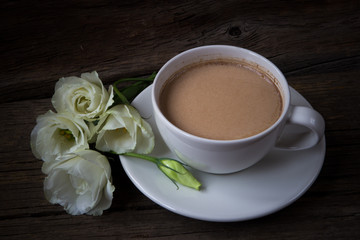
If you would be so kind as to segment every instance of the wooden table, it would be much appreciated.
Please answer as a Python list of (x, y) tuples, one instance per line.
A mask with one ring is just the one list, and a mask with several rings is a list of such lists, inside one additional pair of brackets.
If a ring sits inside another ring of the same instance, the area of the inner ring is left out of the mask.
[[(1, 24), (0, 33), (1, 74), (0, 93), (0, 130), (2, 136), (0, 142), (0, 239), (143, 239), (308, 239), (360, 239), (360, 166), (359, 162), (360, 152), (360, 10), (358, 1), (335, 0), (331, 1), (261, 1), (257, 3), (253, 1), (124, 1), (48, 1), (41, 3), (20, 0), (16, 1), (2, 1), (0, 13)], [(67, 215), (61, 206), (49, 204), (43, 194), (43, 181), (45, 176), (41, 171), (42, 162), (33, 156), (30, 147), (30, 133), (35, 124), (36, 117), (51, 108), (50, 99), (53, 93), (55, 82), (62, 76), (78, 76), (84, 72), (96, 70), (106, 86), (120, 78), (146, 76), (159, 69), (165, 62), (178, 53), (193, 47), (210, 44), (223, 44), (244, 47), (259, 53), (268, 58), (282, 70), (290, 85), (303, 95), (325, 118), (327, 147), (324, 165), (316, 181), (308, 191), (293, 204), (278, 212), (261, 218), (243, 222), (219, 223), (196, 220), (175, 214), (157, 205), (142, 194), (130, 181), (119, 163), (113, 174), (116, 190), (111, 208), (100, 217)]]

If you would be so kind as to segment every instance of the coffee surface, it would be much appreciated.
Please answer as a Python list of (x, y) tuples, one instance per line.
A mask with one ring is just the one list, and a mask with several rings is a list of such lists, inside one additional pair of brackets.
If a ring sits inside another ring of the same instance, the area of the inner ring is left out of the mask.
[(282, 108), (282, 103), (281, 94), (273, 82), (263, 73), (242, 63), (223, 60), (215, 60), (189, 66), (181, 70), (168, 79), (162, 90), (160, 97), (160, 108), (169, 121), (179, 128), (191, 134), (209, 139), (224, 140), (231, 140), (244, 138), (255, 135), (266, 129), (276, 122), (281, 114)]

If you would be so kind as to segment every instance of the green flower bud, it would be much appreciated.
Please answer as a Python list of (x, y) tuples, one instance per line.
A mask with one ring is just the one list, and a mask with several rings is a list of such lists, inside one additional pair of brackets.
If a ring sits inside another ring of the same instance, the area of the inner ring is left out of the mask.
[(177, 182), (183, 185), (194, 189), (199, 190), (202, 184), (184, 167), (184, 164), (176, 160), (167, 158), (158, 158), (142, 154), (135, 153), (131, 152), (126, 152), (128, 153), (124, 153), (120, 154), (123, 155), (138, 158), (149, 161), (155, 163), (162, 172), (177, 186), (176, 182)]
[(183, 164), (176, 160), (170, 159), (159, 159), (158, 167), (163, 173), (173, 181), (177, 182), (185, 186), (196, 189), (197, 191), (201, 187), (201, 183), (183, 166)]

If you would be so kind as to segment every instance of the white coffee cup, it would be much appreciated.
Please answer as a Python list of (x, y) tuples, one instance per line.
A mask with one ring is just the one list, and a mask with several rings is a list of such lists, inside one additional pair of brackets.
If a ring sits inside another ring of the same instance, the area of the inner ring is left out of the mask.
[[(316, 111), (308, 107), (290, 105), (290, 92), (288, 84), (284, 76), (281, 72), (275, 65), (265, 58), (258, 54), (249, 50), (233, 46), (217, 45), (209, 45), (188, 50), (177, 55), (168, 61), (159, 71), (154, 81), (152, 91), (152, 102), (155, 121), (161, 135), (167, 145), (183, 162), (196, 169), (210, 173), (223, 174), (236, 172), (248, 168), (262, 159), (276, 144), (286, 124), (294, 124), (304, 126), (310, 130), (312, 134), (309, 140), (309, 144), (300, 148), (296, 147), (287, 149), (296, 150), (314, 147), (322, 138), (324, 134), (325, 123), (321, 115)], [(176, 72), (185, 66), (205, 60), (220, 59), (218, 58), (241, 60), (257, 66), (273, 76), (278, 81), (277, 85), (281, 93), (283, 100), (283, 110), (278, 120), (268, 128), (258, 134), (246, 138), (235, 140), (218, 140), (208, 139), (192, 135), (180, 129), (166, 119), (159, 107), (160, 93), (165, 82)]]

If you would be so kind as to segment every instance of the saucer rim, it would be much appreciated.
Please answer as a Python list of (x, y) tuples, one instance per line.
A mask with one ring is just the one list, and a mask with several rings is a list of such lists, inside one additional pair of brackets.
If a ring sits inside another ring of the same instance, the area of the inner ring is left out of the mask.
[[(143, 184), (137, 178), (130, 169), (127, 164), (131, 164), (131, 161), (127, 161), (128, 157), (123, 156), (119, 156), (122, 165), (126, 173), (135, 186), (146, 196), (151, 200), (157, 204), (174, 213), (187, 217), (195, 219), (213, 222), (233, 222), (249, 220), (258, 218), (266, 216), (276, 212), (292, 204), (304, 194), (310, 188), (317, 178), (322, 168), (324, 162), (326, 149), (325, 136), (317, 146), (319, 147), (318, 154), (322, 157), (317, 161), (319, 161), (317, 171), (313, 174), (311, 178), (306, 179), (308, 183), (290, 199), (287, 199), (284, 203), (277, 205), (279, 206), (268, 210), (261, 213), (245, 216), (240, 216), (234, 217), (202, 215), (192, 213), (191, 209), (177, 209), (172, 206), (167, 202), (162, 201), (157, 197), (153, 195), (149, 189), (144, 188)], [(310, 103), (299, 93), (297, 91), (290, 87), (291, 98), (295, 95), (300, 98), (304, 105), (311, 107)], [(136, 97), (133, 103), (137, 103), (143, 97), (142, 94), (149, 93), (145, 91), (151, 91), (152, 84)], [(198, 172), (209, 176), (213, 175), (213, 174), (202, 172)], [(238, 172), (232, 174), (240, 174)], [(231, 173), (226, 175), (232, 175)]]

